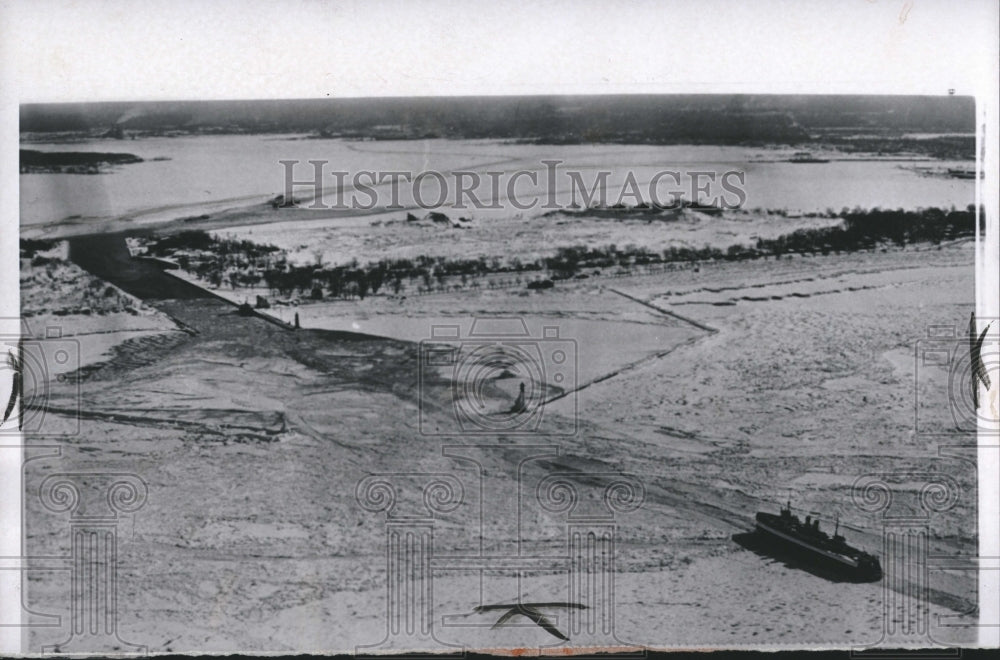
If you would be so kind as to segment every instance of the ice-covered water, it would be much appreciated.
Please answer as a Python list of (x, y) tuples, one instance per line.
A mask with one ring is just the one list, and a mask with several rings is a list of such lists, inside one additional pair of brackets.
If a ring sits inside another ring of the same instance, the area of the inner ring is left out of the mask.
[[(31, 143), (23, 146), (46, 151), (107, 151), (135, 153), (147, 162), (120, 167), (103, 175), (27, 174), (20, 176), (21, 227), (44, 225), (74, 217), (101, 219), (128, 217), (138, 220), (165, 220), (265, 202), (284, 190), (284, 160), (302, 161), (294, 171), (296, 179), (312, 179), (311, 159), (324, 161), (325, 183), (334, 186), (333, 170), (348, 172), (348, 184), (358, 171), (444, 171), (449, 189), (446, 205), (455, 199), (454, 169), (476, 171), (485, 178), (475, 195), (486, 204), (499, 197), (500, 212), (515, 212), (507, 196), (512, 173), (522, 169), (536, 174), (517, 178), (511, 188), (522, 204), (549, 193), (549, 171), (542, 160), (557, 160), (555, 195), (560, 203), (569, 203), (572, 187), (568, 171), (579, 171), (585, 186), (592, 186), (600, 170), (608, 170), (609, 204), (615, 201), (630, 171), (646, 198), (650, 180), (660, 171), (681, 172), (679, 185), (670, 176), (659, 178), (658, 193), (665, 202), (674, 191), (691, 199), (690, 172), (715, 172), (709, 195), (735, 201), (735, 195), (720, 187), (721, 175), (728, 171), (743, 172), (746, 208), (779, 208), (807, 211), (846, 207), (963, 207), (974, 201), (974, 181), (924, 176), (912, 169), (913, 163), (893, 161), (834, 160), (828, 163), (801, 164), (782, 162), (793, 150), (720, 146), (529, 145), (469, 140), (432, 140), (363, 142), (332, 139), (299, 139), (292, 136), (224, 135), (149, 138), (121, 141), (97, 140), (67, 144)], [(439, 179), (425, 176), (421, 188), (425, 203), (438, 198)], [(398, 203), (403, 206), (413, 205), (412, 185), (402, 183)], [(503, 172), (497, 197), (485, 172)], [(388, 184), (379, 190), (378, 207), (389, 205)], [(308, 196), (308, 188), (298, 188), (295, 194)], [(357, 195), (359, 202), (368, 203), (368, 195)], [(957, 164), (938, 162), (935, 168)], [(631, 195), (624, 202), (636, 203)]]

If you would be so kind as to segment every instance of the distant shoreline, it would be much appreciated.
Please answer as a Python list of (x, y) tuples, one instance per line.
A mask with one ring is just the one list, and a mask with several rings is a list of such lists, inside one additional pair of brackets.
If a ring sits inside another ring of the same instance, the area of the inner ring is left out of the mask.
[(145, 162), (142, 158), (130, 153), (100, 152), (48, 152), (26, 149), (20, 149), (20, 174), (47, 173), (78, 174), (97, 174), (106, 172), (112, 166)]
[[(299, 134), (294, 140), (339, 140), (351, 142), (412, 142), (428, 140), (470, 140), (481, 139), (516, 144), (547, 146), (616, 145), (623, 146), (696, 146), (741, 147), (768, 149), (805, 149), (838, 151), (849, 156), (838, 160), (915, 160), (975, 160), (975, 133), (952, 133), (920, 138), (894, 131), (847, 136), (824, 132), (807, 136), (776, 135), (753, 138), (701, 135), (642, 136), (613, 134), (598, 136), (571, 134), (537, 136), (467, 135), (415, 132), (366, 133), (362, 132), (290, 131)], [(219, 127), (186, 129), (150, 130), (125, 130), (115, 136), (108, 135), (107, 131), (22, 131), (20, 137), (21, 144), (72, 144), (91, 141), (159, 138), (290, 135), (288, 130), (243, 130)]]

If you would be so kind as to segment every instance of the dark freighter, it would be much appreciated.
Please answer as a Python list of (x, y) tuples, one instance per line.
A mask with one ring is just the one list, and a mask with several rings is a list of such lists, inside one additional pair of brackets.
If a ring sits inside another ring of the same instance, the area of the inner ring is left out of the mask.
[(805, 561), (831, 570), (845, 577), (860, 581), (876, 581), (882, 579), (882, 569), (878, 557), (846, 544), (845, 538), (837, 533), (839, 526), (832, 537), (819, 529), (819, 520), (811, 520), (808, 515), (804, 523), (791, 512), (790, 503), (781, 509), (780, 515), (761, 512), (756, 513), (756, 528), (764, 540), (778, 544), (784, 548), (793, 552)]

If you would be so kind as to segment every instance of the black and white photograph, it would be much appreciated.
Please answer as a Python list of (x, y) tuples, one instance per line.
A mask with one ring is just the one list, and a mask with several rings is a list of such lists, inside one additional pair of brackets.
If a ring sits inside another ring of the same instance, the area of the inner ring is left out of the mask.
[(0, 354), (0, 466), (3, 470), (2, 649), (5, 654), (118, 655), (256, 653), (567, 655), (713, 649), (947, 650), (998, 645), (1000, 542), (1000, 312), (998, 298), (998, 8), (995, 2), (542, 2), (134, 2), (0, 2), (3, 117)]

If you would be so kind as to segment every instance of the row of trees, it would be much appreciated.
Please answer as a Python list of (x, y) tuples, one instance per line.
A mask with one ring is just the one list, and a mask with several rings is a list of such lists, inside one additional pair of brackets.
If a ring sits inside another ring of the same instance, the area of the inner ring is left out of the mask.
[(19, 248), (21, 258), (33, 258), (37, 252), (51, 250), (55, 245), (55, 241), (44, 239), (35, 239), (21, 238)]
[[(936, 244), (975, 235), (975, 205), (970, 205), (965, 211), (954, 210), (946, 211), (935, 208), (912, 211), (875, 209), (870, 211), (854, 211), (844, 215), (844, 221), (841, 226), (798, 230), (775, 239), (757, 240), (757, 250), (765, 254), (781, 255), (788, 253), (823, 253), (872, 249), (886, 243), (902, 246), (909, 244), (928, 242)], [(981, 232), (985, 230), (985, 218), (981, 212), (980, 219)]]
[(396, 294), (414, 287), (419, 291), (480, 288), (480, 278), (491, 276), (487, 283), (491, 289), (504, 284), (504, 279), (518, 283), (546, 278), (557, 280), (581, 276), (589, 271), (613, 269), (617, 272), (660, 264), (690, 264), (712, 260), (738, 260), (777, 257), (792, 253), (811, 254), (873, 249), (883, 245), (904, 245), (923, 242), (938, 243), (975, 234), (975, 207), (970, 205), (966, 210), (921, 209), (914, 211), (873, 209), (844, 211), (841, 226), (799, 229), (772, 239), (759, 239), (755, 245), (733, 245), (724, 250), (716, 247), (670, 247), (658, 252), (636, 245), (593, 247), (579, 246), (559, 247), (554, 255), (525, 261), (519, 258), (483, 257), (456, 259), (424, 256), (382, 260), (362, 266), (355, 260), (340, 266), (324, 265), (320, 253), (311, 264), (291, 264), (286, 252), (274, 246), (211, 236), (205, 232), (189, 231), (164, 238), (149, 246), (151, 255), (172, 256), (185, 270), (190, 270), (216, 287), (227, 284), (233, 288), (258, 288), (262, 283), (274, 294), (290, 296), (296, 293), (314, 298), (363, 298), (388, 290)]

